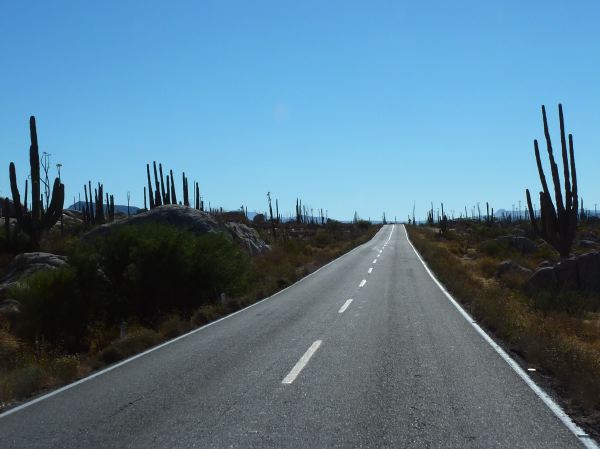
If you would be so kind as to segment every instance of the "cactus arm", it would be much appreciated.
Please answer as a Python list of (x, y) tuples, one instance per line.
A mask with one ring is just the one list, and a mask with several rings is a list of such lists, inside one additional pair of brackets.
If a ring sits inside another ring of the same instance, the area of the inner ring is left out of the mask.
[(177, 201), (175, 186), (175, 184), (172, 170), (170, 170), (170, 181), (171, 185), (170, 189), (171, 193), (171, 200), (172, 204), (178, 204)]
[(56, 224), (61, 217), (64, 204), (64, 185), (60, 182), (59, 178), (55, 178), (55, 179), (52, 191), (51, 200), (46, 212), (43, 216), (41, 222), (42, 228), (49, 229)]

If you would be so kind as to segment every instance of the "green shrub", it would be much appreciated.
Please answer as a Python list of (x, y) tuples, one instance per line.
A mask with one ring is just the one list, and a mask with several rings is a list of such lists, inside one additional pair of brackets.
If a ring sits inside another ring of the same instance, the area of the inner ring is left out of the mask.
[(87, 295), (85, 280), (78, 277), (78, 270), (68, 265), (55, 270), (48, 270), (39, 272), (30, 277), (26, 281), (12, 290), (11, 295), (21, 303), (21, 313), (15, 327), (16, 334), (32, 342), (37, 341), (59, 344), (68, 349), (81, 349), (88, 324), (94, 317), (96, 310), (101, 310), (101, 304), (94, 300), (95, 295)]
[(90, 328), (100, 325), (114, 326), (125, 320), (135, 319), (150, 325), (156, 325), (162, 317), (176, 311), (188, 314), (200, 306), (216, 300), (222, 292), (234, 297), (246, 289), (250, 258), (221, 234), (211, 233), (199, 236), (168, 226), (152, 226), (140, 227), (124, 226), (90, 244), (75, 244), (69, 256), (69, 266), (37, 273), (12, 291), (11, 295), (21, 303), (21, 317), (15, 330), (18, 335), (32, 343), (38, 341), (57, 344), (70, 351), (86, 350), (86, 335)]
[(210, 233), (199, 236), (168, 226), (151, 225), (142, 227), (124, 226), (111, 234), (96, 241), (93, 249), (97, 256), (100, 267), (113, 291), (113, 300), (110, 307), (112, 316), (123, 317), (134, 316), (144, 320), (155, 321), (158, 317), (175, 310), (187, 312), (217, 299), (222, 291), (233, 296), (243, 291), (246, 285), (249, 267), (249, 258), (239, 247), (219, 233)]

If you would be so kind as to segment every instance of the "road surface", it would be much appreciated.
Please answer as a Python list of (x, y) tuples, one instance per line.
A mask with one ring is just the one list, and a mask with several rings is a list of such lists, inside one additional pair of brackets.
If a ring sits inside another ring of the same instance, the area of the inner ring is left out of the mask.
[(402, 225), (386, 226), (368, 242), (277, 295), (124, 364), (39, 401), (0, 415), (0, 448), (323, 448), (327, 447), (372, 448), (568, 448), (595, 447), (589, 438), (576, 436), (458, 310), (431, 277), (412, 248)]

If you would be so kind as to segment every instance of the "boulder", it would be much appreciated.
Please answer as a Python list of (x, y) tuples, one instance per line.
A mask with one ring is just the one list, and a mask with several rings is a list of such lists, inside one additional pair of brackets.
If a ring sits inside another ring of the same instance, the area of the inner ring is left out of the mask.
[(538, 249), (538, 245), (534, 242), (526, 237), (511, 235), (501, 236), (495, 239), (497, 242), (505, 244), (519, 251), (523, 254), (528, 254), (535, 253)]
[(165, 205), (129, 217), (122, 220), (109, 223), (94, 228), (83, 236), (83, 241), (91, 241), (98, 237), (104, 236), (109, 234), (120, 227), (126, 225), (131, 225), (142, 226), (151, 224), (170, 225), (178, 228), (187, 230), (193, 233), (202, 234), (210, 232), (215, 232), (219, 230), (219, 225), (215, 219), (207, 213), (190, 207), (175, 205)]
[(231, 222), (226, 224), (226, 226), (235, 240), (239, 241), (242, 245), (246, 247), (248, 251), (251, 255), (256, 255), (264, 252), (270, 250), (270, 246), (263, 241), (256, 230), (242, 223)]
[(577, 262), (576, 258), (571, 258), (562, 260), (553, 267), (559, 288), (573, 289), (577, 289), (579, 285), (578, 279), (577, 268)]
[(532, 273), (532, 270), (522, 266), (511, 260), (507, 260), (500, 263), (497, 270), (495, 274), (496, 277), (500, 277), (507, 273), (517, 273), (525, 275)]
[[(76, 210), (67, 209), (63, 210), (62, 223), (62, 227), (67, 231), (72, 231), (80, 227), (83, 223), (83, 218), (82, 213)], [(56, 224), (52, 227), (52, 231), (57, 232), (61, 231), (61, 220), (58, 220)]]
[(527, 282), (527, 290), (530, 293), (545, 289), (575, 289), (595, 294), (600, 294), (600, 252), (596, 251), (569, 258), (559, 262), (553, 266), (547, 266), (540, 268), (534, 272)]
[(579, 282), (581, 288), (587, 291), (600, 293), (600, 252), (595, 251), (581, 255), (577, 259), (577, 273)]
[(211, 232), (223, 232), (226, 237), (237, 242), (252, 255), (259, 254), (271, 248), (261, 239), (255, 230), (241, 223), (234, 223), (220, 224), (208, 213), (189, 207), (178, 205), (165, 205), (113, 222), (96, 227), (81, 237), (85, 241), (91, 241), (98, 237), (105, 236), (125, 225), (141, 226), (151, 224), (168, 225), (187, 230), (195, 234), (203, 234)]
[(256, 214), (253, 219), (253, 223), (258, 224), (263, 224), (266, 222), (265, 215), (263, 214)]
[(585, 240), (580, 240), (578, 246), (582, 248), (597, 248), (598, 246), (598, 245), (595, 241), (589, 240), (587, 240), (583, 239)]
[(23, 279), (33, 274), (43, 270), (54, 269), (61, 267), (67, 264), (67, 258), (64, 256), (41, 252), (34, 252), (30, 253), (23, 253), (18, 255), (11, 261), (6, 270), (7, 274), (0, 281), (0, 296), (3, 296), (11, 287), (19, 282)]
[(529, 294), (532, 294), (536, 292), (541, 290), (554, 289), (557, 287), (557, 279), (553, 267), (542, 267), (535, 271), (531, 277), (528, 280), (526, 284), (526, 289)]

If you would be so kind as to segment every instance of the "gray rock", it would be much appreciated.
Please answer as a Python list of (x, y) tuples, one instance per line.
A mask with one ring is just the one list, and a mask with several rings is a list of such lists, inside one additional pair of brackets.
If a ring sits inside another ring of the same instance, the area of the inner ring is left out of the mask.
[(83, 241), (90, 241), (95, 239), (95, 238), (108, 235), (120, 227), (126, 225), (135, 225), (140, 226), (152, 224), (170, 225), (181, 229), (185, 229), (193, 233), (202, 234), (210, 232), (217, 232), (219, 229), (219, 225), (214, 218), (207, 213), (190, 207), (175, 205), (164, 205), (135, 215), (122, 220), (109, 223), (94, 228), (83, 236)]
[(524, 275), (531, 274), (532, 270), (522, 266), (511, 260), (507, 260), (500, 263), (497, 270), (495, 274), (496, 277), (500, 277), (505, 274), (510, 272), (515, 273), (520, 273)]
[(259, 254), (271, 248), (261, 239), (255, 230), (241, 223), (234, 223), (220, 224), (208, 213), (193, 208), (177, 205), (166, 205), (125, 218), (121, 220), (99, 226), (91, 230), (81, 238), (85, 241), (92, 241), (97, 238), (108, 235), (123, 226), (128, 225), (141, 226), (151, 224), (168, 225), (187, 230), (196, 234), (203, 234), (211, 232), (222, 232), (229, 239), (240, 242), (241, 246), (252, 254)]
[(591, 240), (580, 240), (579, 242), (579, 246), (583, 248), (594, 248), (598, 247), (598, 244), (595, 242)]
[(577, 273), (581, 288), (587, 291), (600, 293), (600, 252), (596, 252), (585, 253), (577, 258)]
[(0, 302), (0, 315), (4, 316), (8, 316), (20, 313), (20, 308), (21, 304), (17, 301), (13, 299), (7, 299)]
[[(63, 229), (67, 231), (71, 231), (75, 229), (83, 224), (83, 217), (81, 212), (75, 210), (65, 209), (63, 212), (62, 221), (62, 225)], [(59, 219), (56, 224), (52, 228), (52, 232), (60, 232), (61, 228), (61, 222)]]
[(7, 274), (0, 281), (0, 297), (13, 286), (25, 278), (40, 271), (59, 268), (67, 264), (67, 258), (64, 256), (41, 252), (33, 252), (31, 253), (23, 253), (18, 255), (11, 261), (6, 270)]
[(506, 244), (519, 251), (524, 254), (528, 254), (535, 253), (538, 249), (538, 245), (534, 242), (526, 237), (511, 235), (503, 236), (495, 238), (497, 242)]
[(533, 274), (528, 280), (526, 285), (526, 289), (529, 294), (532, 294), (536, 292), (541, 290), (552, 289), (556, 288), (558, 284), (556, 276), (553, 267), (543, 267), (536, 270)]
[(247, 248), (248, 252), (252, 255), (256, 255), (264, 252), (270, 250), (270, 246), (265, 243), (259, 236), (258, 232), (254, 229), (242, 223), (231, 222), (226, 224), (226, 226), (231, 233), (234, 239), (238, 241)]
[(559, 288), (576, 289), (580, 286), (579, 285), (577, 271), (577, 262), (576, 258), (570, 258), (568, 259), (562, 260), (553, 267)]
[(538, 268), (548, 267), (552, 267), (552, 263), (550, 261), (546, 260), (543, 260), (538, 266)]
[(570, 258), (562, 261), (553, 266), (547, 266), (540, 268), (534, 272), (527, 282), (527, 292), (532, 293), (540, 290), (549, 289), (576, 289), (596, 294), (600, 294), (600, 252), (595, 251)]

